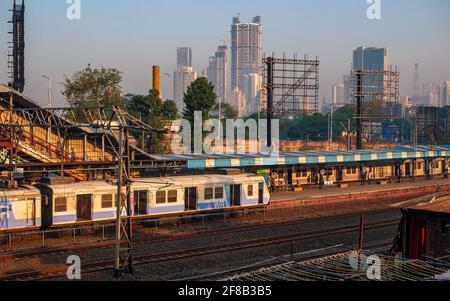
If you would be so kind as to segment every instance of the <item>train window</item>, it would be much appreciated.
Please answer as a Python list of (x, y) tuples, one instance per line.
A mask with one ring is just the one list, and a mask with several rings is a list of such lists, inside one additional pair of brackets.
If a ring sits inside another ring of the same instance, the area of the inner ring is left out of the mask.
[(177, 190), (170, 190), (172, 191), (168, 191), (168, 202), (171, 203), (177, 203), (178, 199), (177, 201)]
[(205, 200), (213, 200), (214, 198), (214, 189), (212, 188), (205, 188)]
[(65, 197), (55, 198), (55, 212), (59, 213), (60, 212), (66, 212), (67, 210), (67, 199)]
[(248, 185), (248, 196), (251, 197), (254, 195), (253, 186), (254, 185)]
[(308, 170), (307, 169), (303, 169), (302, 172), (302, 176), (303, 178), (307, 178), (308, 174)]
[(165, 204), (166, 202), (166, 191), (157, 191), (156, 196), (156, 204)]
[(111, 208), (113, 207), (113, 195), (109, 194), (111, 195), (102, 195), (102, 209)]
[(215, 190), (215, 199), (219, 200), (222, 199), (223, 199), (224, 195), (224, 188), (222, 187), (216, 187)]
[(417, 163), (417, 168), (415, 169), (419, 170), (422, 170), (422, 163), (420, 162)]
[(347, 174), (349, 175), (353, 175), (357, 174), (357, 168), (355, 167), (348, 167), (347, 170)]

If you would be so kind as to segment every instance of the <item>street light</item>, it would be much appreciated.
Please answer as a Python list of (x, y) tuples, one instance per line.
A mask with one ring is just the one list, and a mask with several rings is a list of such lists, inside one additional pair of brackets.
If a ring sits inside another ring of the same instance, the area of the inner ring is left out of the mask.
[(43, 75), (42, 76), (43, 78), (47, 79), (49, 84), (48, 91), (48, 108), (52, 108), (52, 80), (49, 76)]

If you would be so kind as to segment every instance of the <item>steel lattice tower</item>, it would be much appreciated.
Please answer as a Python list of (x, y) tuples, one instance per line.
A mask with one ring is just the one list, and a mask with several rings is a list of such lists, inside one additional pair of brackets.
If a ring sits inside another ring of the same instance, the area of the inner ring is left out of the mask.
[(11, 44), (13, 44), (9, 46), (10, 51), (8, 55), (9, 82), (9, 86), (18, 91), (22, 93), (24, 91), (25, 83), (25, 31), (24, 27), (25, 23), (25, 4), (23, 0), (19, 6), (14, 0), (13, 5), (12, 14), (12, 18), (9, 22), (12, 26), (12, 31), (8, 33), (13, 36)]

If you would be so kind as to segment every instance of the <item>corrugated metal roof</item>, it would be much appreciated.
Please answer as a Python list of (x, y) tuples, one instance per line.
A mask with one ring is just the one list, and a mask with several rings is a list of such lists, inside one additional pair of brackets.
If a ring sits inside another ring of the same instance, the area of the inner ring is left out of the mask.
[(426, 196), (415, 199), (408, 201), (395, 204), (390, 207), (407, 210), (420, 211), (439, 213), (450, 213), (450, 193), (442, 193), (431, 196)]
[(445, 195), (447, 196), (430, 199), (430, 201), (417, 204), (416, 204), (406, 208), (409, 210), (416, 210), (429, 212), (440, 213), (446, 213), (450, 214), (450, 195)]
[(400, 159), (412, 159), (429, 158), (446, 157), (450, 156), (450, 146), (440, 146), (432, 148), (425, 146), (419, 146), (415, 148), (403, 146), (395, 149), (362, 150), (354, 151), (297, 151), (281, 152), (275, 156), (244, 154), (204, 155), (150, 155), (154, 160), (161, 161), (186, 161), (189, 169), (221, 168), (240, 167), (263, 166), (293, 165), (312, 164), (351, 163), (371, 162)]

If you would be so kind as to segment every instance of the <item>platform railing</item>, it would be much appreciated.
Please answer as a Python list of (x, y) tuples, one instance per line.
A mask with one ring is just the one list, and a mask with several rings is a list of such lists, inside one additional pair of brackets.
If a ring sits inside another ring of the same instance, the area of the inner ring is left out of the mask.
[[(325, 217), (364, 211), (370, 211), (386, 207), (386, 202), (384, 207), (380, 203), (360, 201), (349, 203), (337, 203), (309, 206), (303, 204), (299, 206), (291, 207), (244, 209), (232, 212), (227, 212), (158, 218), (154, 218), (134, 220), (134, 239), (155, 239), (185, 232), (193, 233), (198, 232), (223, 229), (234, 227), (258, 225), (307, 219)], [(115, 235), (115, 223), (98, 224), (73, 228), (55, 229), (43, 231), (33, 231), (16, 233), (0, 234), (0, 251), (15, 251), (40, 248), (61, 247), (77, 244), (93, 244), (101, 242), (113, 242)]]

